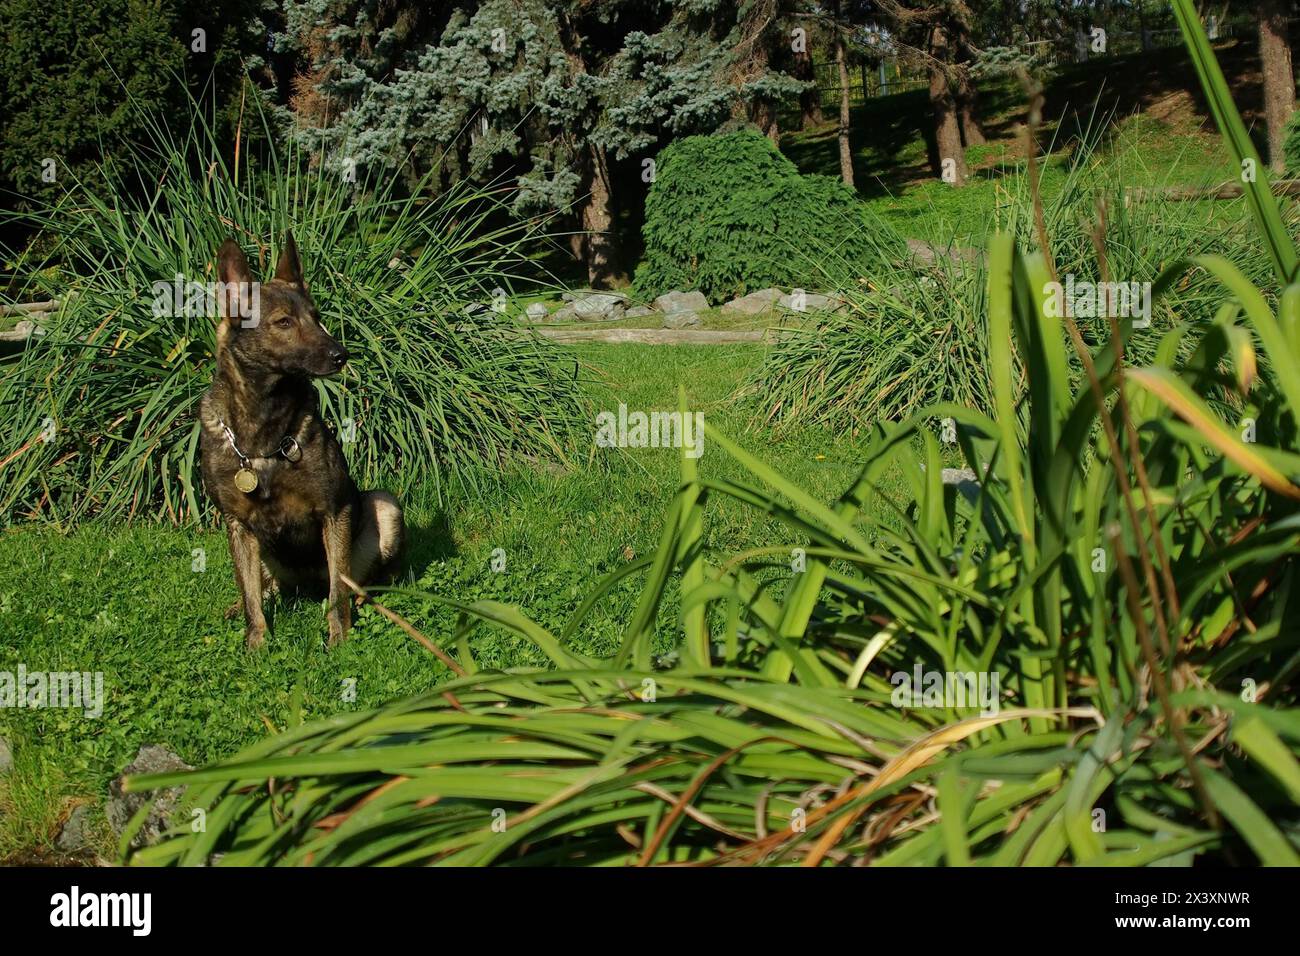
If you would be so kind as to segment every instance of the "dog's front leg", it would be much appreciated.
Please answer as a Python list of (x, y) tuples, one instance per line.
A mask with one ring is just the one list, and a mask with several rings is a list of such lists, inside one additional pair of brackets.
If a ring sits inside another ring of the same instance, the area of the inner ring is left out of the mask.
[(241, 592), (246, 623), (246, 641), (248, 649), (257, 649), (264, 644), (267, 627), (263, 607), (263, 574), (259, 543), (253, 534), (237, 522), (227, 519), (228, 539), (237, 582)]
[(342, 581), (342, 575), (351, 573), (352, 525), (351, 505), (326, 518), (323, 524), (324, 546), (328, 565), (329, 589), (327, 619), (329, 630), (329, 646), (332, 647), (346, 640), (350, 626), (349, 590)]

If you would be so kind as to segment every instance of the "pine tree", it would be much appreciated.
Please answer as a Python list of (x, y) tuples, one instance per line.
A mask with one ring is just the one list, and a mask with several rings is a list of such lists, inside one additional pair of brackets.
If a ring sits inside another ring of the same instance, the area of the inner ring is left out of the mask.
[(97, 164), (134, 147), (148, 122), (177, 123), (180, 137), (189, 123), (190, 97), (212, 97), (222, 106), (219, 122), (234, 126), (239, 92), (247, 69), (259, 69), (267, 38), (259, 0), (236, 0), (200, 9), (181, 0), (156, 0), (148, 5), (124, 0), (0, 0), (0, 190), (28, 195), (58, 188), (75, 177), (94, 177)]
[(330, 161), (407, 171), (414, 181), (438, 163), (445, 178), (493, 179), (508, 175), (518, 184), (514, 204), (522, 215), (562, 211), (575, 221), (574, 251), (586, 264), (590, 283), (599, 289), (626, 281), (615, 225), (620, 207), (614, 164), (631, 159), (652, 160), (655, 150), (676, 136), (716, 131), (755, 103), (778, 103), (797, 96), (806, 85), (768, 66), (737, 76), (735, 51), (756, 0), (660, 0), (612, 0), (595, 5), (577, 0), (485, 0), (453, 3), (434, 11), (408, 4), (377, 4), (363, 0), (289, 0), (281, 46), (304, 58), (293, 105), (301, 137)]

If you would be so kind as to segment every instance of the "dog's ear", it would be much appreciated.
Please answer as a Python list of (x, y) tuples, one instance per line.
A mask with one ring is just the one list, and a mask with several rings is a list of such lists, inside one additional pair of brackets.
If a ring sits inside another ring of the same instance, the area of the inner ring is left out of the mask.
[(221, 283), (221, 292), (219, 299), (222, 318), (237, 318), (247, 313), (247, 304), (254, 282), (249, 263), (243, 251), (233, 238), (228, 238), (222, 244), (217, 253), (218, 277)]
[(302, 268), (297, 246), (291, 231), (287, 229), (285, 237), (285, 244), (279, 257), (275, 274), (275, 278), (305, 289)]

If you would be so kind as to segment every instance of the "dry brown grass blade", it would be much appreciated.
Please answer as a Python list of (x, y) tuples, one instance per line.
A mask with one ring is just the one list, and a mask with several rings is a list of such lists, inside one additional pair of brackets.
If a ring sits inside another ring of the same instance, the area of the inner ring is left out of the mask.
[[(396, 624), (425, 647), (458, 676), (469, 676), (464, 668), (434, 642), (399, 615), (373, 599), (362, 587), (346, 575), (340, 575), (341, 581), (358, 596), (362, 602), (370, 605), (388, 619)], [(445, 691), (442, 696), (455, 708), (463, 712), (464, 708), (452, 692)]]
[[(977, 717), (947, 725), (919, 738), (887, 762), (871, 780), (831, 800), (805, 817), (804, 828), (833, 814), (841, 808), (872, 793), (914, 771), (948, 746), (990, 726), (1013, 719), (1036, 717), (1074, 717), (1101, 721), (1101, 714), (1093, 708), (1018, 708), (987, 717)], [(750, 862), (756, 857), (773, 851), (802, 834), (791, 826), (785, 830), (754, 841), (713, 861), (711, 865)], [(817, 865), (866, 807), (836, 820), (828, 832), (821, 837), (804, 865)]]
[(1268, 489), (1293, 500), (1300, 500), (1300, 489), (1263, 457), (1236, 439), (1223, 428), (1222, 424), (1188, 395), (1171, 376), (1159, 374), (1155, 369), (1130, 368), (1125, 370), (1125, 378), (1139, 384), (1157, 397), (1203, 437), (1205, 441), (1243, 470), (1257, 478)]
[(756, 743), (778, 739), (770, 737), (760, 737), (746, 742), (722, 753), (707, 765), (696, 777), (676, 801), (649, 841), (637, 863), (641, 867), (648, 866), (674, 823), (683, 813), (690, 802), (716, 770), (737, 753)]
[[(1100, 714), (1092, 708), (1057, 709), (1053, 708), (1017, 709), (990, 716), (969, 718), (937, 729), (914, 742), (887, 763), (875, 778), (831, 803), (844, 802), (869, 795), (876, 790), (898, 780), (922, 766), (951, 745), (985, 729), (1006, 721), (1023, 717), (1064, 716), (1085, 716), (1100, 721)], [(817, 866), (866, 808), (865, 805), (837, 818), (822, 835), (801, 864), (806, 867)]]

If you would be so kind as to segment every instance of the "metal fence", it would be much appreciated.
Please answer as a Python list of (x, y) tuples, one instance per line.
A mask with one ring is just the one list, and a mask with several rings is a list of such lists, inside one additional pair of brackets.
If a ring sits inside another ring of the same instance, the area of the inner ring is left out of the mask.
[[(868, 99), (919, 89), (928, 89), (928, 77), (923, 73), (905, 73), (897, 61), (887, 59), (874, 63), (863, 61), (852, 63), (849, 68), (849, 92), (851, 105), (861, 106)], [(823, 111), (838, 109), (840, 98), (840, 83), (837, 65), (832, 62), (814, 64), (814, 76)]]
[[(1097, 28), (1105, 31), (1104, 52), (1097, 52), (1091, 25), (1077, 33), (1073, 40), (1040, 40), (1019, 45), (1018, 49), (1043, 65), (1056, 66), (1130, 55), (1141, 52), (1181, 46), (1183, 39), (1170, 14), (1147, 11), (1141, 14), (1135, 12), (1126, 18), (1097, 24)], [(851, 54), (849, 72), (850, 105), (860, 106), (871, 99), (928, 87), (928, 76), (923, 72), (904, 70), (897, 60), (890, 58), (869, 60)], [(840, 98), (840, 85), (837, 65), (831, 61), (814, 64), (814, 79), (823, 110), (837, 110)], [(1255, 23), (1248, 17), (1228, 17), (1210, 14), (1205, 25), (1212, 41), (1253, 33)]]

